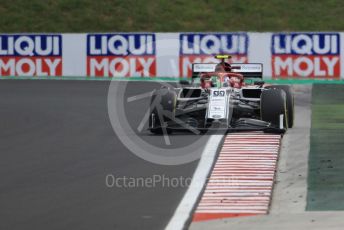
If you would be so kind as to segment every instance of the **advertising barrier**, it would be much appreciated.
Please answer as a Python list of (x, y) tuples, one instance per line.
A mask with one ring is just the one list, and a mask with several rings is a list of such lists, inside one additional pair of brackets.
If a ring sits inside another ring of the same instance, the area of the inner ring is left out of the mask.
[(263, 63), (263, 75), (265, 79), (342, 79), (344, 67), (343, 52), (341, 51), (344, 38), (344, 32), (297, 32), (263, 33), (249, 32), (227, 33), (222, 32), (184, 33), (143, 33), (101, 33), (79, 34), (0, 34), (0, 76), (33, 76), (95, 77), (100, 78), (125, 77), (191, 77), (191, 63), (217, 63), (214, 54), (231, 54), (231, 63)]
[(102, 76), (109, 77), (123, 76), (127, 77), (132, 76), (156, 76), (156, 73), (155, 34), (91, 34), (87, 36), (87, 76)]
[(272, 75), (274, 78), (285, 77), (295, 77), (318, 78), (340, 78), (340, 50), (339, 33), (296, 33), (284, 34), (272, 34), (272, 46), (271, 44), (272, 52)]
[(248, 35), (245, 33), (200, 33), (196, 34), (188, 33), (180, 34), (180, 43), (179, 47), (180, 51), (179, 62), (179, 66), (180, 76), (191, 76), (191, 67), (192, 63), (216, 63), (219, 61), (214, 58), (214, 55), (219, 54), (229, 54), (233, 57), (228, 61), (235, 63), (246, 63), (248, 60), (247, 53), (248, 55)]
[(32, 35), (34, 34), (27, 35), (22, 34), (18, 35), (0, 35), (0, 76), (6, 76), (10, 75), (15, 76), (61, 76), (63, 71), (62, 62), (62, 40), (61, 35)]

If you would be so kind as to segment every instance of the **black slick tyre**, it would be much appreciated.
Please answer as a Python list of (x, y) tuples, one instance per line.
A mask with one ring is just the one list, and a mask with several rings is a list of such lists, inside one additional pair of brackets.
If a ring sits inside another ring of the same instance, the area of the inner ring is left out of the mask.
[(263, 121), (270, 122), (273, 126), (278, 127), (280, 127), (280, 115), (283, 115), (283, 124), (284, 128), (288, 128), (288, 120), (286, 104), (286, 94), (282, 89), (278, 89), (273, 88), (266, 90), (262, 91), (261, 98), (260, 113), (261, 111), (261, 118)]

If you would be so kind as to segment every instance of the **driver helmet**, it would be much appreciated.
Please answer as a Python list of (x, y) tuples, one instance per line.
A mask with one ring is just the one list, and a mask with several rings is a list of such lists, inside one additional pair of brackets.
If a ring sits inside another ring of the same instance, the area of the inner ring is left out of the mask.
[(231, 67), (229, 63), (225, 62), (221, 62), (223, 63), (218, 63), (216, 66), (215, 71), (218, 72), (229, 72), (231, 71)]

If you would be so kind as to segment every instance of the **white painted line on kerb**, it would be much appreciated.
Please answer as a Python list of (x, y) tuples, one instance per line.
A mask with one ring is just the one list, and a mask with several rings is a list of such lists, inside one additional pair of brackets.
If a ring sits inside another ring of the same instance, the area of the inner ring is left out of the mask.
[(209, 139), (203, 151), (201, 158), (193, 176), (192, 182), (191, 183), (182, 200), (178, 206), (173, 216), (170, 220), (165, 229), (168, 230), (176, 230), (183, 229), (186, 222), (191, 216), (194, 213), (191, 213), (205, 184), (207, 180), (207, 177), (211, 169), (220, 143), (224, 136), (225, 135), (212, 135)]

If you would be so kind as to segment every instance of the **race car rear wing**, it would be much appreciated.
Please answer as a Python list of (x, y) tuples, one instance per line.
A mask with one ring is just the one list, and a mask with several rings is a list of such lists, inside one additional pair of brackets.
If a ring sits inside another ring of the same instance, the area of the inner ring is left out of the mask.
[[(250, 63), (246, 64), (238, 63), (234, 63), (230, 64), (232, 68), (232, 72), (238, 73), (242, 74), (245, 78), (262, 78), (263, 76), (263, 65), (260, 63)], [(213, 63), (196, 63), (192, 64), (192, 77), (194, 78), (199, 76), (199, 73), (215, 72), (216, 66), (219, 64)]]

